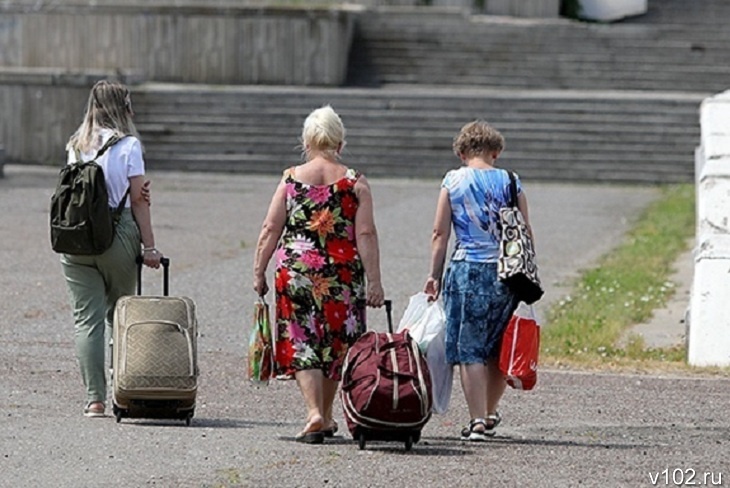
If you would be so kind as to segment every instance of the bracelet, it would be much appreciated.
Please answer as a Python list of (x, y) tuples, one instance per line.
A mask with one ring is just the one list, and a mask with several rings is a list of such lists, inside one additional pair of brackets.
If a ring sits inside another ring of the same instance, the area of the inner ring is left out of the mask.
[(149, 248), (143, 248), (143, 253), (150, 252), (158, 252), (156, 248), (157, 247), (151, 247)]

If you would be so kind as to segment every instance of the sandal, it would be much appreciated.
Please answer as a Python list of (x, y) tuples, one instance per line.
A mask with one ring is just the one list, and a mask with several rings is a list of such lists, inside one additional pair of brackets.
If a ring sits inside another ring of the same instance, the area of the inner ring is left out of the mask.
[(103, 402), (97, 401), (89, 401), (84, 408), (84, 416), (92, 418), (99, 417), (105, 417), (105, 406)]
[(498, 411), (493, 414), (489, 414), (487, 417), (486, 428), (486, 435), (490, 436), (494, 436), (496, 432), (495, 433), (495, 429), (501, 422), (501, 417)]
[(323, 431), (313, 432), (301, 433), (296, 436), (294, 441), (308, 444), (322, 444), (324, 441), (325, 435)]
[(324, 437), (328, 437), (329, 438), (333, 437), (335, 433), (337, 433), (338, 429), (338, 425), (336, 421), (334, 420), (333, 419), (330, 425), (330, 428), (326, 429), (324, 429), (321, 431), (324, 435)]
[[(464, 427), (461, 432), (461, 440), (480, 442), (487, 440), (487, 422), (482, 418), (471, 419), (468, 426)], [(481, 426), (481, 429), (476, 427)]]
[(315, 419), (309, 419), (303, 431), (295, 436), (295, 441), (308, 444), (321, 444), (324, 442), (325, 434), (322, 429), (323, 424), (323, 420), (320, 416), (316, 416)]

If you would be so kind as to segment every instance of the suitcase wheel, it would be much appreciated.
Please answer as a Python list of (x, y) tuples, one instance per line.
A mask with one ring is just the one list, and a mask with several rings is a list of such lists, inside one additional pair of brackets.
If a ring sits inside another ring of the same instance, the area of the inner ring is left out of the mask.
[(414, 440), (412, 435), (408, 435), (405, 441), (405, 449), (406, 451), (410, 451), (413, 445)]
[(116, 423), (120, 423), (122, 418), (126, 412), (122, 409), (117, 406), (118, 405), (113, 405), (113, 413), (116, 419)]
[(184, 418), (186, 426), (190, 426), (194, 415), (194, 410), (189, 411)]
[(360, 450), (364, 450), (366, 445), (366, 437), (364, 433), (365, 432), (360, 432), (358, 438), (358, 445)]

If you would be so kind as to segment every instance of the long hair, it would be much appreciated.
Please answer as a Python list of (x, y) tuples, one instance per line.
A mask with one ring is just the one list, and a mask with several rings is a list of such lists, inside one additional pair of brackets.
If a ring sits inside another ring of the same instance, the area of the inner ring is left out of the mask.
[(92, 87), (87, 103), (86, 109), (82, 123), (70, 138), (67, 144), (67, 150), (78, 150), (82, 152), (88, 152), (100, 146), (102, 141), (94, 139), (101, 137), (98, 133), (99, 129), (104, 128), (112, 130), (114, 134), (120, 137), (130, 135), (140, 138), (132, 120), (132, 114), (130, 102), (130, 90), (125, 86), (116, 82), (103, 80), (98, 82)]

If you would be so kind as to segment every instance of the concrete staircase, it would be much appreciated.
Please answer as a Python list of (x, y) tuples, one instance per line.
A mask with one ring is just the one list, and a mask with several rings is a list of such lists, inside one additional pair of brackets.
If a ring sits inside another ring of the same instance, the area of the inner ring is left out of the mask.
[(401, 86), (333, 89), (270, 87), (218, 87), (158, 84), (144, 84), (134, 91), (137, 123), (145, 144), (149, 168), (264, 173), (278, 172), (300, 160), (299, 137), (304, 118), (313, 109), (329, 102), (341, 115), (348, 131), (345, 162), (374, 176), (439, 177), (460, 163), (450, 151), (453, 137), (465, 122), (482, 117), (500, 129), (507, 139), (507, 148), (499, 163), (532, 180), (628, 182), (654, 183), (692, 181), (693, 151), (699, 140), (697, 110), (702, 94), (649, 94), (625, 92), (507, 90)]
[(730, 0), (651, 0), (647, 15), (616, 24), (590, 24), (563, 19), (543, 20), (468, 15), (458, 9), (420, 8), (381, 8), (365, 13), (359, 21), (350, 60), (348, 87), (336, 89), (246, 86), (238, 87), (186, 86), (148, 84), (135, 88), (135, 105), (150, 167), (215, 171), (278, 172), (300, 160), (298, 139), (304, 118), (313, 109), (330, 102), (341, 115), (349, 132), (344, 161), (375, 176), (439, 177), (459, 163), (451, 151), (452, 138), (463, 124), (476, 118), (486, 119), (504, 133), (508, 146), (499, 163), (532, 180), (649, 183), (693, 182), (695, 148), (699, 143), (698, 108), (703, 99), (730, 86)]
[[(713, 19), (708, 19), (709, 24), (640, 23), (640, 18), (630, 23), (603, 24), (579, 22), (566, 19), (530, 20), (491, 16), (466, 16), (454, 11), (444, 11), (437, 14), (423, 10), (402, 14), (381, 10), (362, 15), (353, 44), (349, 72), (349, 83), (357, 85), (367, 84), (410, 83), (527, 88), (716, 92), (727, 88), (730, 76), (730, 29)], [(721, 11), (726, 21), (730, 21), (730, 8)], [(696, 0), (690, 4), (703, 4), (706, 0)], [(653, 17), (663, 19), (658, 11)], [(693, 19), (699, 23), (698, 13)]]

